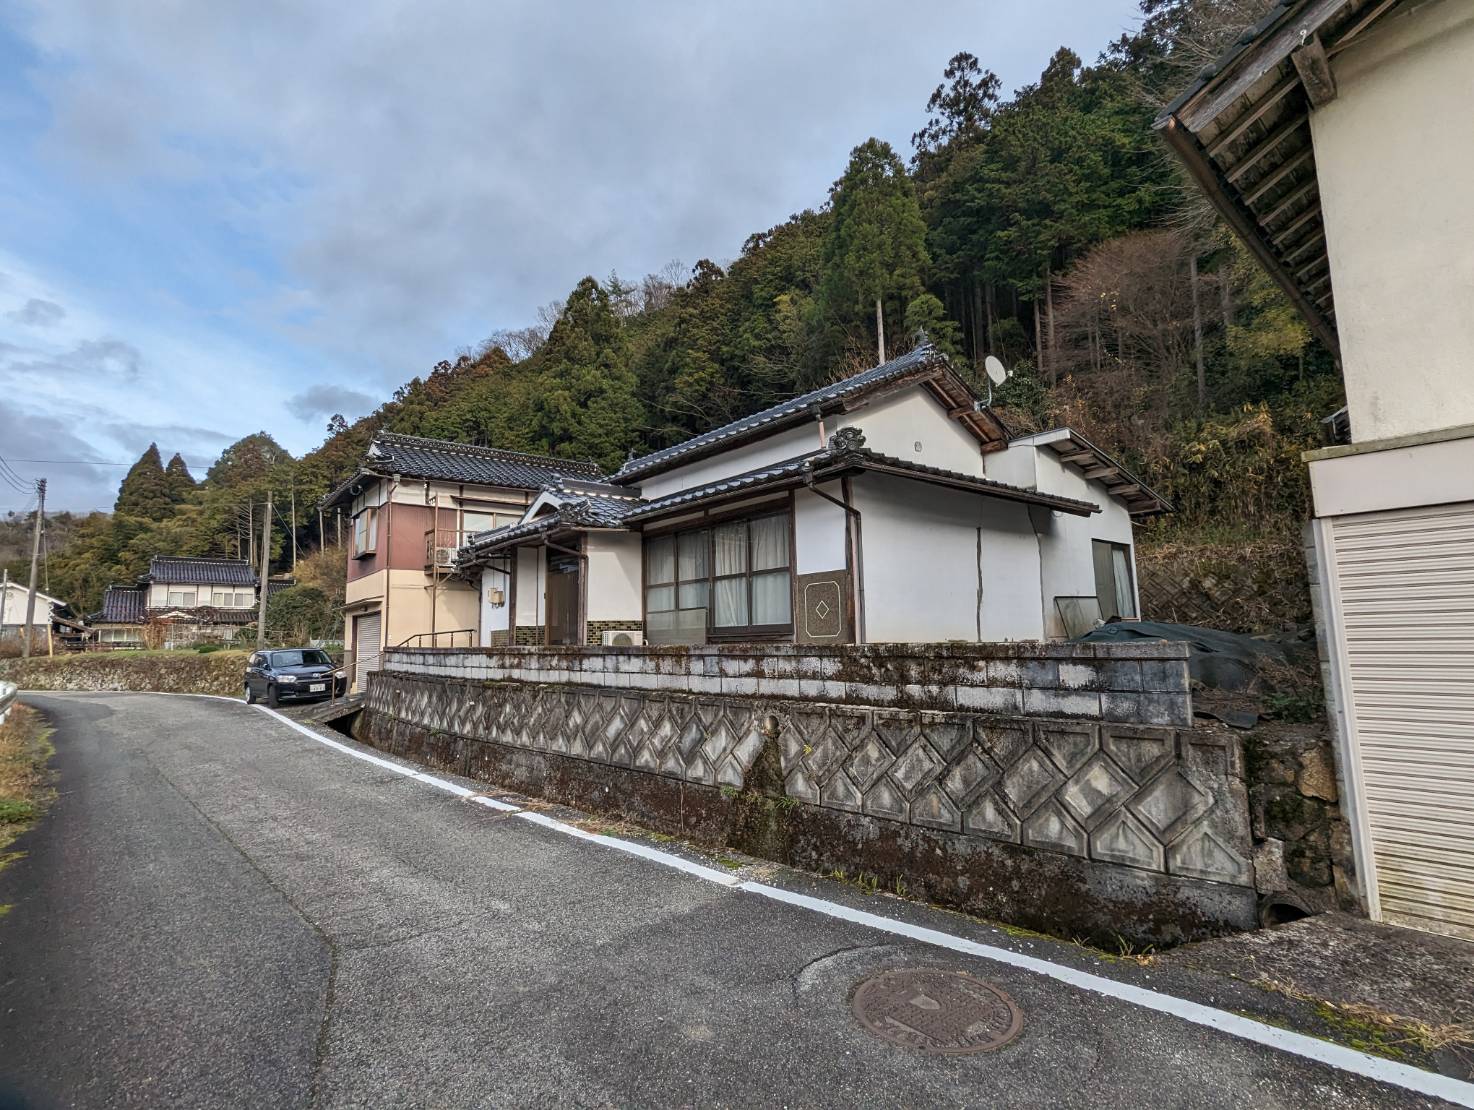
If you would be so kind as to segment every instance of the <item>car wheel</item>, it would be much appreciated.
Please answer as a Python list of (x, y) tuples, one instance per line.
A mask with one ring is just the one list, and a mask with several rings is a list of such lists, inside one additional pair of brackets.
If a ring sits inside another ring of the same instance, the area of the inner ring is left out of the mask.
[(245, 700), (247, 704), (256, 704), (257, 699), (253, 688), (249, 683), (245, 683)]
[(268, 684), (267, 689), (267, 697), (266, 704), (271, 708), (277, 708), (279, 705), (279, 697), (277, 687), (273, 684)]

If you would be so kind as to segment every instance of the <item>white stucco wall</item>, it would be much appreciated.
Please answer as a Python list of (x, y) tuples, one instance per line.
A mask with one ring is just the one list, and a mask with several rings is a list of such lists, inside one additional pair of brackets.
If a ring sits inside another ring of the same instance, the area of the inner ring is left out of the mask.
[[(479, 585), (479, 643), (483, 646), (492, 646), (492, 633), (507, 630), (509, 626), (511, 604), (508, 575), (483, 567)], [(494, 590), (503, 591), (501, 604), (493, 604), (491, 595)]]
[(588, 621), (628, 620), (638, 622), (643, 612), (641, 595), (642, 571), (642, 536), (637, 533), (594, 533), (586, 535), (587, 567), (586, 617)]
[[(2, 607), (0, 607), (0, 621), (3, 625), (17, 629), (25, 623), (28, 592), (28, 586), (11, 581), (6, 589)], [(44, 627), (50, 624), (50, 608), (55, 599), (37, 590), (35, 607), (32, 619), (32, 627)]]
[(982, 641), (1037, 639), (1042, 636), (1039, 551), (1026, 506), (877, 475), (865, 475), (853, 480), (853, 502), (862, 513), (865, 640), (869, 642)]
[(949, 417), (945, 408), (919, 384), (876, 401), (860, 409), (837, 416), (830, 423), (829, 431), (846, 426), (859, 427), (865, 435), (867, 448), (907, 461), (973, 475), (982, 475), (982, 454), (977, 439), (956, 420)]
[(1386, 21), (1332, 60), (1338, 97), (1310, 116), (1354, 442), (1474, 424), (1474, 310), (1474, 153), (1468, 109), (1474, 102), (1474, 7), (1465, 0), (1437, 0)]
[(1085, 479), (1077, 469), (1067, 465), (1049, 448), (1034, 448), (1038, 490), (1101, 505), (1102, 512), (1083, 517), (1036, 506), (1030, 514), (1039, 537), (1045, 626), (1045, 635), (1050, 638), (1064, 637), (1065, 632), (1054, 599), (1060, 596), (1094, 596), (1096, 589), (1091, 541), (1101, 540), (1130, 545), (1133, 593), (1137, 591), (1133, 523), (1124, 503), (1111, 496), (1103, 483)]
[(544, 623), (545, 562), (545, 550), (540, 547), (518, 547), (515, 579), (516, 597), (516, 618), (518, 626), (536, 626)]
[[(795, 573), (801, 575), (845, 569), (847, 564), (847, 540), (846, 515), (843, 509), (807, 490), (798, 490), (794, 498), (794, 513)], [(822, 483), (818, 488), (837, 500), (844, 501), (841, 482)]]
[[(914, 386), (825, 420), (825, 435), (831, 435), (842, 427), (858, 426), (866, 436), (866, 447), (909, 461), (975, 475), (983, 473), (979, 444), (921, 385)], [(640, 480), (642, 497), (653, 499), (817, 451), (826, 446), (814, 422), (777, 432), (765, 439)]]

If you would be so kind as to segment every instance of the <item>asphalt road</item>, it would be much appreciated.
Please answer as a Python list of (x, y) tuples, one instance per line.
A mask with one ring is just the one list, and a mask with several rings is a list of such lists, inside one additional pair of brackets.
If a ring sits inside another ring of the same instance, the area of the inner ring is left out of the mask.
[[(137, 694), (30, 696), (55, 724), (60, 797), (48, 816), (16, 845), (27, 854), (0, 875), (0, 953), (0, 1106), (1062, 1106), (1407, 1106), (1426, 1102), (1394, 1088), (1007, 966), (938, 949), (709, 882), (457, 798), (318, 744), (253, 708), (199, 699)], [(981, 1056), (927, 1057), (864, 1031), (849, 1010), (854, 984), (877, 970), (910, 966), (964, 970), (1005, 990), (1023, 1011), (1022, 1033), (1009, 1045)], [(943, 930), (973, 927), (919, 907), (906, 912)], [(810, 892), (860, 901), (846, 886), (812, 882)]]

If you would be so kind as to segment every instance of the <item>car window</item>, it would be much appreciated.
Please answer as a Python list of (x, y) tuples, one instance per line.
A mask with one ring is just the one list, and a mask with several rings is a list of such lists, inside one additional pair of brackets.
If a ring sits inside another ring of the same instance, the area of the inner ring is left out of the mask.
[(248, 660), (248, 666), (253, 667), (259, 667), (263, 661), (260, 653), (253, 653)]
[(330, 659), (325, 651), (318, 649), (295, 649), (271, 652), (271, 662), (274, 667), (290, 667), (304, 665), (330, 665)]

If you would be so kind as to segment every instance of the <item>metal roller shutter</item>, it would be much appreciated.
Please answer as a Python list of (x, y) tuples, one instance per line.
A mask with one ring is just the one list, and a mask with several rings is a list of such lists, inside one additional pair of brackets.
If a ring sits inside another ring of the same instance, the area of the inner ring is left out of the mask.
[(381, 613), (376, 611), (355, 618), (354, 627), (355, 672), (354, 681), (354, 690), (364, 690), (368, 673), (379, 668), (381, 645)]
[(1382, 917), (1418, 928), (1474, 937), (1474, 502), (1337, 518), (1332, 525), (1335, 573), (1349, 687), (1350, 722), (1359, 753), (1366, 822)]

